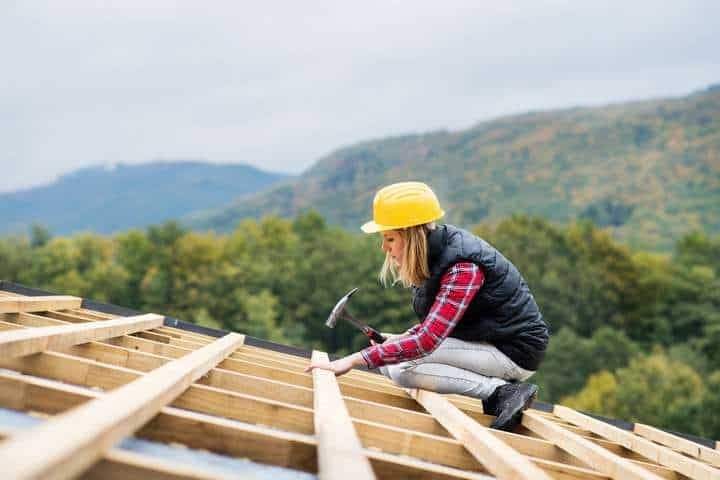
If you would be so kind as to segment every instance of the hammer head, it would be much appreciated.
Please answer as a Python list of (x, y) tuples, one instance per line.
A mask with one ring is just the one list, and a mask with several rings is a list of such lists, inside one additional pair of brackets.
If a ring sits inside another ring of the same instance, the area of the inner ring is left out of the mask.
[(338, 320), (342, 315), (345, 309), (345, 306), (350, 297), (358, 290), (358, 288), (354, 288), (341, 298), (336, 304), (332, 310), (326, 321), (326, 327), (334, 328)]

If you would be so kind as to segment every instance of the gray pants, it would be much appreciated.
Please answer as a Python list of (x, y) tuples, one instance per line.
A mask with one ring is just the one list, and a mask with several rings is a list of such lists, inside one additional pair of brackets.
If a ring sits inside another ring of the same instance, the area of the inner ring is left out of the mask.
[(435, 351), (424, 357), (401, 363), (379, 367), (381, 373), (403, 388), (419, 388), (440, 393), (454, 393), (486, 400), (496, 388), (511, 381), (524, 381), (535, 373), (520, 367), (493, 345), (480, 342), (469, 342), (453, 338), (446, 338)]

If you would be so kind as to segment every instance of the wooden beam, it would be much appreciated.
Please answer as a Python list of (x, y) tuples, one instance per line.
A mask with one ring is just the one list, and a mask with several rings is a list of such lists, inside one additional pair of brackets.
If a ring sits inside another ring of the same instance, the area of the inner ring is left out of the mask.
[(82, 298), (70, 296), (38, 296), (36, 297), (4, 297), (0, 298), (0, 313), (36, 312), (41, 311), (70, 309), (80, 307), (82, 302)]
[[(313, 391), (309, 388), (251, 375), (215, 368), (197, 382), (210, 386), (305, 407), (313, 407)], [(428, 414), (407, 410), (369, 401), (345, 396), (345, 402), (352, 416), (355, 417), (443, 436), (449, 435), (442, 426)], [(115, 366), (146, 372), (158, 367), (168, 362), (169, 358), (140, 351), (99, 342), (91, 342), (58, 350), (59, 352)], [(78, 361), (70, 362), (68, 358), (55, 359), (45, 362), (47, 370), (36, 369), (33, 374), (42, 376), (63, 375), (55, 379), (78, 384), (87, 384), (72, 373), (76, 371), (89, 371), (98, 373), (86, 374), (84, 378), (97, 379), (103, 377), (114, 382), (109, 385), (107, 381), (100, 382), (107, 388), (116, 388), (121, 377), (112, 369), (105, 371), (100, 370), (98, 365), (89, 366)], [(18, 320), (27, 315), (30, 325), (46, 325), (43, 321), (62, 322), (30, 314), (18, 314)], [(5, 367), (22, 371), (29, 367), (20, 363), (6, 363)], [(32, 361), (38, 366), (40, 360), (36, 359)]]
[(69, 323), (59, 320), (53, 319), (40, 315), (29, 313), (5, 313), (0, 315), (3, 320), (7, 321), (28, 327), (41, 327), (61, 325), (66, 325)]
[[(317, 469), (316, 458), (316, 443), (313, 436), (298, 434), (259, 425), (251, 425), (241, 422), (165, 406), (156, 417), (136, 433), (138, 437), (161, 442), (183, 444), (193, 448), (203, 449), (227, 455), (246, 458), (256, 461), (315, 473)], [(59, 413), (79, 405), (90, 399), (103, 397), (101, 392), (44, 379), (0, 372), (0, 405), (18, 410), (30, 410), (51, 413)], [(410, 458), (406, 458), (366, 449), (366, 453), (380, 479), (404, 478), (426, 480), (437, 478), (445, 480), (462, 479), (478, 480), (488, 478), (483, 475)]]
[(192, 352), (194, 350), (187, 349), (149, 340), (126, 335), (105, 340), (104, 342), (122, 347), (172, 358), (180, 358)]
[(437, 393), (418, 389), (407, 389), (408, 393), (417, 401), (463, 445), (487, 470), (498, 478), (503, 479), (549, 480), (551, 478), (519, 453), (514, 450), (486, 430)]
[[(103, 458), (82, 475), (83, 480), (124, 480), (128, 478), (151, 478), (161, 480), (220, 480), (226, 476), (212, 468), (198, 468), (194, 466), (160, 458), (137, 452), (116, 448), (107, 452)], [(23, 430), (0, 427), (0, 439), (6, 439), (18, 434)]]
[[(195, 384), (173, 402), (173, 406), (203, 413), (217, 415), (255, 424), (261, 424), (305, 434), (313, 433), (313, 415), (310, 409), (244, 394), (223, 391)], [(366, 448), (376, 448), (399, 455), (410, 455), (428, 462), (441, 463), (450, 467), (477, 470), (483, 468), (457, 440), (389, 426), (387, 421), (381, 423), (355, 418), (353, 422)], [(57, 380), (109, 390), (136, 379), (140, 374), (127, 369), (105, 366), (88, 360), (74, 359), (65, 355), (45, 353), (13, 360), (10, 364), (0, 365), (39, 377), (43, 376)], [(584, 469), (572, 466), (578, 464), (585, 466), (550, 443), (545, 441), (493, 430), (493, 434), (503, 439), (520, 453), (534, 456), (533, 461), (542, 468), (555, 472), (558, 468), (553, 462), (570, 462), (563, 467), (565, 478), (585, 478), (587, 474)], [(3, 405), (15, 409), (31, 409), (55, 412), (55, 404), (60, 404), (61, 409), (77, 405), (87, 395), (86, 390), (80, 390), (81, 398), (76, 398), (77, 389), (68, 391), (63, 383), (63, 389), (46, 389), (32, 398), (36, 403), (29, 404), (23, 397), (26, 388), (9, 385), (0, 385), (0, 391), (17, 392), (18, 397), (7, 399)], [(415, 416), (423, 415), (399, 409), (391, 409)], [(389, 408), (376, 403), (375, 409)], [(29, 388), (37, 388), (33, 382)], [(350, 405), (353, 400), (345, 399)]]
[[(283, 382), (306, 387), (312, 387), (312, 379), (310, 375), (290, 370), (270, 367), (260, 364), (228, 358), (217, 367), (241, 373), (263, 377)], [(349, 382), (338, 381), (338, 384), (343, 395), (417, 411), (422, 409), (417, 403), (403, 392), (403, 396), (376, 390), (368, 387), (357, 386)]]
[(21, 329), (22, 327), (16, 324), (8, 322), (2, 321), (0, 321), (0, 331), (8, 331)]
[(399, 479), (428, 480), (451, 480), (455, 479), (482, 480), (492, 480), (493, 477), (477, 472), (469, 472), (450, 467), (403, 456), (399, 456), (373, 450), (366, 450), (366, 454), (370, 460), (373, 467), (380, 479), (394, 480)]
[(716, 467), (720, 467), (720, 452), (661, 430), (644, 424), (636, 423), (634, 426), (634, 432), (639, 435), (647, 439), (706, 462)]
[(154, 327), (163, 323), (163, 317), (153, 314), (146, 314), (138, 316), (87, 324), (55, 326), (25, 329), (0, 333), (0, 358), (5, 358), (30, 354), (45, 350), (61, 348), (68, 346), (117, 336)]
[(522, 422), (524, 426), (589, 464), (592, 468), (608, 475), (612, 478), (618, 480), (659, 480), (660, 477), (644, 469), (624, 458), (620, 457), (564, 428), (532, 410), (528, 409), (523, 413)]
[(186, 349), (195, 350), (207, 344), (208, 343), (201, 343), (193, 341), (187, 341), (155, 332), (138, 332), (133, 335), (150, 340)]
[[(338, 379), (343, 394), (366, 399), (367, 392), (373, 392), (370, 396), (382, 393), (394, 396), (392, 404), (408, 409), (416, 409), (415, 402), (410, 401), (404, 389), (398, 386), (382, 375), (355, 369)], [(229, 360), (237, 360), (266, 367), (271, 367), (282, 371), (299, 373), (308, 365), (308, 359), (301, 357), (274, 351), (266, 350), (248, 345), (244, 345), (242, 349), (231, 356)], [(451, 395), (447, 398), (460, 409), (468, 412), (483, 413), (481, 402), (471, 398)], [(352, 391), (353, 387), (367, 389), (362, 393)], [(377, 401), (382, 401), (376, 397)]]
[[(312, 371), (314, 390), (314, 418), (315, 434), (318, 444), (318, 475), (321, 480), (328, 480), (342, 478), (372, 479), (376, 478), (369, 461), (365, 455), (340, 392), (334, 372), (317, 368)], [(313, 351), (312, 357), (313, 361), (321, 362), (330, 360), (325, 352)]]
[(175, 337), (181, 339), (185, 340), (194, 341), (198, 343), (206, 344), (214, 341), (215, 337), (203, 336), (197, 335), (191, 332), (186, 331), (179, 329), (171, 327), (164, 326), (156, 329), (153, 331), (163, 334)]
[[(301, 406), (310, 406), (312, 402), (312, 391), (307, 388), (214, 368), (201, 382), (208, 385)], [(98, 365), (84, 364), (78, 359), (73, 363), (71, 359), (58, 357), (44, 362), (45, 368), (40, 368), (39, 360), (33, 360), (32, 366), (20, 364), (5, 366), (41, 376), (49, 376), (67, 382), (99, 386), (110, 389), (135, 378), (136, 374), (128, 378), (121, 370), (109, 368), (103, 372)], [(448, 433), (431, 416), (364, 400), (347, 397), (346, 403), (353, 417), (391, 426), (447, 437)], [(158, 356), (101, 343), (89, 343), (65, 352), (107, 362), (116, 365), (147, 371), (169, 360)], [(493, 434), (503, 439), (520, 452), (527, 455), (579, 465), (584, 465), (548, 442), (541, 440), (493, 430)], [(291, 418), (295, 415), (288, 413), (278, 417), (278, 422), (289, 426), (292, 430), (305, 431)], [(473, 414), (485, 426), (493, 420), (490, 416)], [(247, 421), (267, 423), (267, 418), (255, 417), (241, 417)], [(192, 408), (204, 411), (202, 401), (212, 404), (214, 400), (197, 398), (200, 406)], [(388, 436), (380, 433), (381, 438)], [(616, 443), (612, 446), (620, 448)]]
[(98, 320), (102, 320), (111, 319), (119, 317), (119, 315), (108, 314), (103, 312), (88, 309), (84, 308), (80, 308), (76, 309), (72, 309), (72, 313), (80, 314), (90, 319)]
[[(312, 413), (307, 409), (293, 407), (312, 406), (312, 390), (261, 378), (214, 369), (202, 379), (202, 383), (220, 388), (214, 389), (195, 384), (176, 400), (174, 405), (206, 413), (221, 415), (248, 422), (265, 424), (302, 433), (312, 432)], [(470, 456), (458, 444), (437, 443), (436, 435), (447, 438), (448, 434), (431, 415), (346, 397), (345, 402), (361, 433), (362, 438), (378, 448), (389, 449), (398, 454), (409, 454), (405, 446), (411, 445), (414, 453), (430, 461), (436, 461), (440, 458), (452, 459), (452, 466), (471, 469), (473, 464), (462, 458)], [(41, 377), (46, 377), (65, 382), (110, 390), (136, 379), (141, 372), (105, 365), (87, 359), (48, 352), (0, 362), (2, 367)], [(488, 431), (522, 454), (550, 461), (562, 462), (582, 467), (587, 466), (549, 442), (540, 439), (494, 430)], [(489, 425), (494, 417), (485, 415), (477, 418), (481, 425)], [(105, 348), (126, 350), (102, 344), (96, 344)], [(419, 436), (415, 433), (430, 433), (430, 437)], [(109, 360), (121, 362), (114, 355)], [(208, 381), (216, 375), (221, 375), (213, 381)], [(126, 351), (133, 356), (139, 352)], [(80, 346), (89, 349), (93, 344)], [(462, 455), (458, 456), (457, 447)]]
[(652, 461), (676, 471), (690, 478), (697, 480), (720, 480), (720, 471), (700, 462), (691, 459), (681, 454), (639, 436), (566, 407), (555, 405), (554, 412), (557, 416), (572, 423), (618, 443), (627, 448), (637, 452)]
[[(171, 362), (139, 379), (85, 405), (21, 434), (0, 446), (0, 462), (4, 467), (4, 473), (12, 478), (67, 478), (80, 473), (90, 466), (119, 440), (134, 432), (154, 416), (160, 409), (179, 395), (193, 382), (229, 354), (243, 342), (245, 336), (230, 334), (212, 344), (176, 361)], [(42, 451), (43, 455), (41, 460), (28, 455), (28, 451)], [(99, 324), (115, 322), (111, 320)]]

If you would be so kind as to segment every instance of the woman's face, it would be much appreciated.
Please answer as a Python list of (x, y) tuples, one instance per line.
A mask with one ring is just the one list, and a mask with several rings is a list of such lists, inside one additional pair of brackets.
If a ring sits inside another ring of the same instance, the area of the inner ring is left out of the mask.
[(382, 243), (381, 247), (384, 252), (390, 255), (399, 268), (402, 265), (404, 248), (404, 239), (400, 232), (396, 230), (382, 231)]

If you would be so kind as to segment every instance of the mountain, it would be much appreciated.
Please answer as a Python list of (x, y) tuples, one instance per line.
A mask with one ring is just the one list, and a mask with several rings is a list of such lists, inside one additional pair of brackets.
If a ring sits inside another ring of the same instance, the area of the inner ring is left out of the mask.
[(681, 98), (660, 99), (597, 107), (520, 114), (486, 121), (462, 131), (440, 131), (364, 142), (339, 150), (323, 158), (300, 176), (257, 194), (244, 197), (222, 209), (189, 218), (189, 222), (198, 228), (231, 229), (241, 218), (269, 214), (291, 216), (313, 207), (330, 221), (354, 230), (371, 215), (372, 198), (377, 188), (388, 183), (407, 180), (427, 181), (435, 190), (448, 213), (447, 221), (469, 226), (481, 222), (493, 222), (516, 213), (536, 214), (561, 223), (584, 217), (612, 229), (618, 238), (643, 248), (667, 249), (677, 238), (690, 229), (701, 228), (710, 233), (720, 233), (720, 84)]
[(286, 178), (286, 175), (265, 172), (247, 165), (220, 165), (197, 162), (157, 162), (137, 165), (121, 164), (113, 168), (97, 167), (84, 168), (63, 176), (51, 184), (17, 192), (0, 194), (0, 233), (26, 232), (30, 223), (38, 223), (47, 226), (54, 234), (66, 234), (78, 231), (109, 233), (147, 225), (181, 217), (193, 211), (221, 207), (242, 194), (256, 192)]

